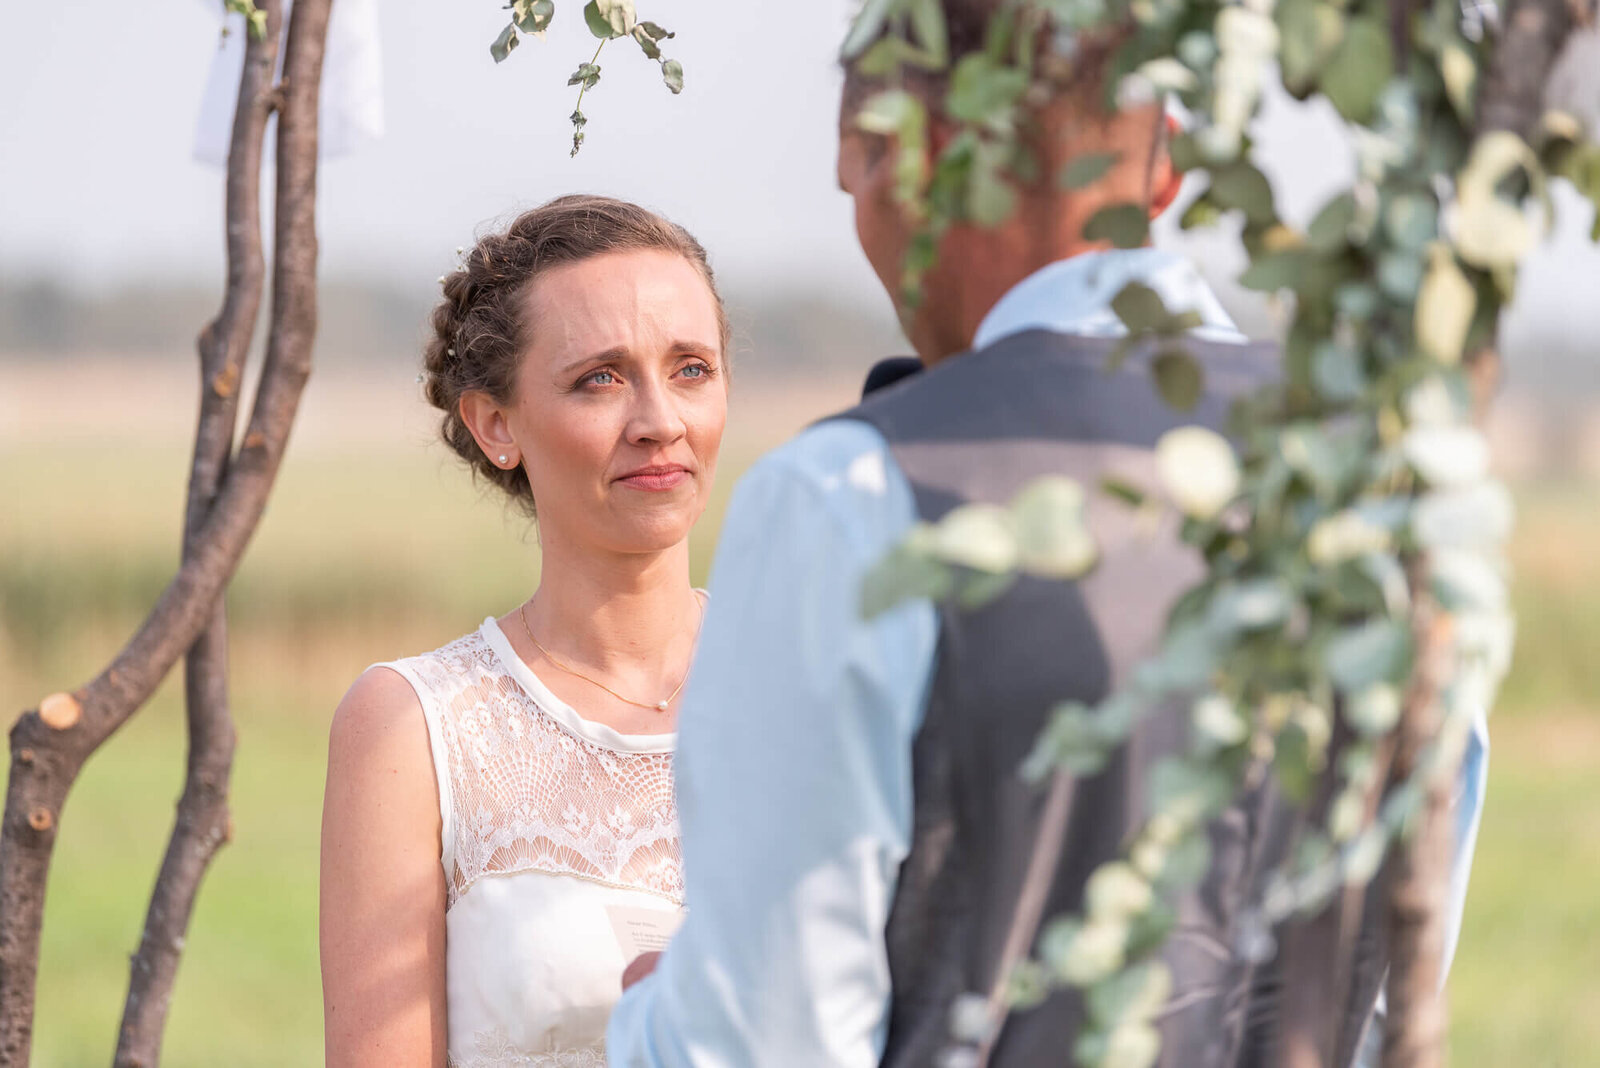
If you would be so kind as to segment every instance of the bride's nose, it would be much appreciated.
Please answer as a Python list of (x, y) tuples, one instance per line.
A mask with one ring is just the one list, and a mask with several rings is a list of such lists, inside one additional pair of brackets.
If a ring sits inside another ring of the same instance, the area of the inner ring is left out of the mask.
[(665, 444), (677, 441), (686, 434), (686, 426), (677, 401), (666, 383), (652, 379), (635, 391), (626, 432), (629, 442), (637, 444)]

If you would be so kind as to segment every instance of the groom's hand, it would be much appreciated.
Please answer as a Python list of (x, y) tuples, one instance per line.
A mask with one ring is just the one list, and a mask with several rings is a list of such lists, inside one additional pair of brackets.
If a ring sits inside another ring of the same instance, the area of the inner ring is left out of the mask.
[(622, 988), (625, 992), (632, 986), (652, 973), (655, 969), (660, 956), (660, 952), (647, 952), (637, 957), (626, 967), (622, 976)]

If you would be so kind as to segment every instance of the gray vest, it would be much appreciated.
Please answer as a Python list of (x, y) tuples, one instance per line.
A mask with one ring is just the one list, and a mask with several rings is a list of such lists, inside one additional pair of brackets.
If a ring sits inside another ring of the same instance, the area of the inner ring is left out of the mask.
[[(1104, 369), (1114, 342), (1032, 330), (951, 360), (875, 393), (843, 417), (865, 421), (881, 431), (913, 490), (920, 519), (935, 521), (963, 502), (1004, 503), (1032, 480), (1049, 472), (1076, 478), (1090, 495), (1090, 524), (1103, 555), (1094, 574), (1074, 584), (1025, 579), (981, 611), (941, 607), (937, 665), (913, 754), (914, 820), (911, 850), (902, 867), (886, 933), (894, 993), (885, 1066), (932, 1066), (951, 1043), (950, 1008), (958, 994), (991, 990), (1035, 837), (1045, 792), (1022, 781), (1017, 771), (1056, 703), (1068, 699), (1094, 705), (1157, 648), (1167, 614), (1177, 596), (1203, 574), (1200, 559), (1177, 539), (1174, 527), (1150, 533), (1132, 511), (1096, 489), (1107, 475), (1155, 487), (1153, 445), (1165, 430), (1192, 422), (1222, 429), (1232, 399), (1262, 383), (1277, 367), (1272, 349), (1256, 345), (1188, 344), (1205, 368), (1207, 392), (1195, 411), (1176, 414), (1157, 397), (1144, 355), (1138, 353), (1114, 374)], [(1230, 955), (1230, 920), (1281, 844), (1274, 798), (1263, 790), (1212, 827), (1213, 865), (1205, 885), (1180, 904), (1180, 930), (1165, 954), (1180, 992), (1212, 991), (1163, 1021), (1165, 1067), (1252, 1065), (1271, 1042), (1262, 1007), (1274, 1001), (1267, 977)], [(1100, 774), (1075, 782), (1068, 828), (1045, 915), (1078, 910), (1086, 878), (1100, 863), (1114, 859), (1142, 817), (1145, 774), (1156, 759), (1184, 744), (1185, 718), (1176, 707), (1153, 714)], [(1067, 1064), (1084, 1015), (1080, 997), (1064, 990), (1035, 1010), (1011, 1014), (992, 1049), (991, 1066)], [(1352, 1048), (1372, 1002), (1364, 1001), (1339, 1045)]]

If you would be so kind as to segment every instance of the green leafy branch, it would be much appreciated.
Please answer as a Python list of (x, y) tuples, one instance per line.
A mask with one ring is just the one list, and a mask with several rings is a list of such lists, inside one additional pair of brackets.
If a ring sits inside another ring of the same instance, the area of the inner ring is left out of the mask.
[[(660, 64), (664, 83), (675, 96), (682, 91), (684, 74), (681, 62), (664, 57), (660, 45), (676, 35), (652, 21), (638, 21), (633, 0), (589, 0), (583, 10), (586, 26), (599, 41), (591, 60), (578, 66), (566, 84), (580, 87), (575, 107), (570, 117), (573, 127), (572, 156), (577, 155), (584, 141), (587, 119), (582, 110), (583, 97), (602, 77), (598, 58), (607, 42), (625, 37), (633, 38), (647, 58)], [(555, 0), (514, 0), (506, 8), (512, 12), (512, 18), (489, 48), (496, 63), (504, 61), (520, 44), (520, 34), (543, 36), (555, 16)]]

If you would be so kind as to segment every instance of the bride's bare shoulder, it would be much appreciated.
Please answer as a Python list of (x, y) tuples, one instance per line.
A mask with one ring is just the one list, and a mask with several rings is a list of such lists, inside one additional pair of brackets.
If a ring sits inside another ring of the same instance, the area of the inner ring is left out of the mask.
[(349, 688), (333, 714), (329, 737), (329, 768), (331, 777), (342, 771), (353, 773), (401, 773), (404, 778), (432, 776), (431, 759), (420, 699), (410, 682), (392, 667), (377, 665), (366, 670)]

